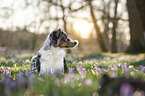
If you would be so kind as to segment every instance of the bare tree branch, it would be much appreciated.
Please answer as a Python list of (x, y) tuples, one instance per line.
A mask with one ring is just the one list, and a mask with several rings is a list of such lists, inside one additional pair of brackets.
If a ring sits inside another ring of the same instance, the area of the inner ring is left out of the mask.
[(86, 4), (84, 5), (83, 5), (80, 7), (76, 9), (74, 9), (70, 8), (70, 12), (75, 12), (80, 10), (87, 6), (87, 4)]

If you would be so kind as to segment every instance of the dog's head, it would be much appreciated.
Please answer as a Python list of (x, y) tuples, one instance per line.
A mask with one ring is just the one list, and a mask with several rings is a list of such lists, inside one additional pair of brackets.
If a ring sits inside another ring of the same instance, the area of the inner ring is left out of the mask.
[(60, 30), (56, 30), (51, 33), (50, 32), (49, 38), (50, 42), (50, 46), (64, 48), (71, 48), (75, 47), (78, 43), (78, 41), (77, 40), (73, 40), (69, 38), (65, 32), (59, 29)]

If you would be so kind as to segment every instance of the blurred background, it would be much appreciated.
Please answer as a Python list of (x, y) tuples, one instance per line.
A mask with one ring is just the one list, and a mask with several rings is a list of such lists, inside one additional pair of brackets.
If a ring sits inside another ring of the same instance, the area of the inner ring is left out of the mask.
[(104, 52), (109, 52), (116, 53), (121, 52), (136, 53), (140, 53), (145, 52), (145, 0), (0, 0), (0, 55), (5, 55), (25, 54), (36, 53), (42, 47), (43, 43), (50, 32), (56, 29), (60, 28), (66, 32), (71, 38), (79, 41), (79, 45), (75, 48), (72, 49), (68, 52), (80, 54), (81, 53), (88, 54)]

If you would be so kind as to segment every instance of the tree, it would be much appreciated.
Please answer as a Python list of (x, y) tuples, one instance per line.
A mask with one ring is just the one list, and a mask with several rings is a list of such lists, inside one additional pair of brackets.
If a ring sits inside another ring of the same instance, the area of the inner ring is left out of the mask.
[(103, 52), (107, 52), (108, 50), (107, 46), (103, 37), (102, 32), (101, 34), (100, 29), (97, 23), (97, 20), (94, 13), (94, 9), (92, 4), (92, 0), (87, 0), (90, 8), (90, 11), (92, 19), (95, 29), (97, 35), (97, 39), (99, 43), (100, 47)]
[(141, 17), (144, 29), (145, 32), (145, 0), (135, 0), (139, 13)]
[(108, 48), (110, 51), (110, 44), (109, 40), (110, 42), (109, 36), (109, 32), (111, 28), (109, 27), (109, 23), (111, 23), (110, 11), (111, 7), (112, 0), (111, 0), (108, 2), (104, 1), (106, 0), (101, 0), (103, 8), (101, 11), (100, 7), (98, 7), (100, 8), (96, 10), (99, 11), (100, 11), (104, 14), (102, 16), (102, 20), (104, 27), (104, 33), (105, 39), (107, 43)]
[(118, 11), (117, 10), (119, 1), (118, 0), (114, 0), (115, 5), (114, 12), (113, 22), (112, 35), (112, 45), (111, 50), (112, 48), (111, 52), (113, 53), (117, 53), (117, 41), (116, 37), (117, 33), (117, 28), (118, 24), (117, 13)]
[[(119, 51), (120, 52), (125, 50), (126, 48), (124, 47), (127, 47), (126, 42), (127, 44), (126, 40), (126, 35), (124, 35), (123, 34), (125, 34), (125, 30), (127, 29), (128, 22), (128, 18), (126, 18), (126, 13), (127, 15), (126, 9), (125, 2), (120, 0), (121, 1), (117, 0), (101, 0), (100, 2), (101, 4), (99, 5), (94, 5), (94, 9), (96, 9), (97, 13), (102, 15), (98, 16), (98, 21), (101, 21), (103, 26), (103, 28), (102, 32), (105, 37), (105, 39), (107, 46), (111, 52), (115, 53)], [(122, 8), (122, 9), (118, 11), (117, 8), (118, 10), (118, 5), (119, 3)], [(123, 35), (123, 36), (125, 36), (124, 38), (120, 37)], [(111, 6), (114, 5), (113, 7)], [(125, 48), (120, 48), (123, 47)], [(99, 6), (101, 5), (101, 7)], [(120, 34), (121, 34), (122, 34), (121, 36)], [(123, 43), (122, 41), (123, 39)], [(119, 22), (120, 21), (122, 22)], [(123, 45), (125, 46), (122, 46)]]
[(62, 2), (65, 0), (43, 0), (47, 2), (52, 6), (52, 5), (56, 7), (56, 9), (59, 8), (60, 10), (61, 13), (62, 11), (62, 16), (61, 17), (59, 16), (53, 17), (49, 19), (58, 20), (62, 20), (63, 22), (63, 27), (65, 32), (67, 32), (67, 17), (68, 17), (70, 13), (78, 11), (84, 8), (85, 7), (87, 6), (85, 4), (81, 4), (83, 5), (77, 8), (73, 8), (73, 3), (77, 1), (72, 0), (68, 1), (67, 0), (68, 4), (67, 5)]
[(131, 39), (130, 40), (130, 45), (126, 51), (126, 52), (137, 53), (141, 52), (145, 52), (145, 42), (143, 33), (144, 31), (140, 16), (135, 3), (135, 0), (127, 0), (127, 6), (129, 17), (130, 34)]

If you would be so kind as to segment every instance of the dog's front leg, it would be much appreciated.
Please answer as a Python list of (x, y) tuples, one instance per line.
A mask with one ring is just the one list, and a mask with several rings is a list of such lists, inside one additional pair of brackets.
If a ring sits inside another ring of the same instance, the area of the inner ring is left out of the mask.
[(68, 71), (68, 70), (65, 58), (64, 59), (63, 63), (64, 61), (64, 72), (67, 73)]

